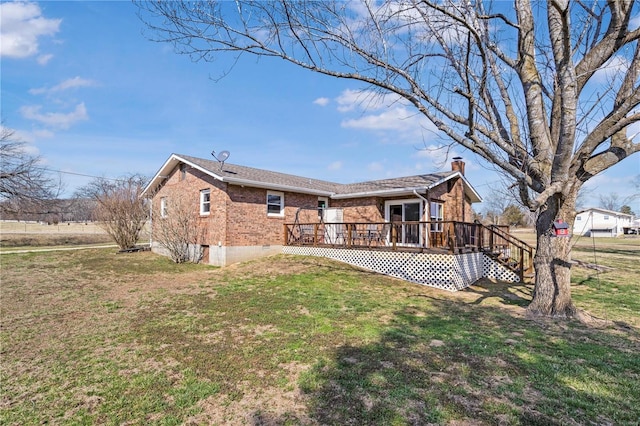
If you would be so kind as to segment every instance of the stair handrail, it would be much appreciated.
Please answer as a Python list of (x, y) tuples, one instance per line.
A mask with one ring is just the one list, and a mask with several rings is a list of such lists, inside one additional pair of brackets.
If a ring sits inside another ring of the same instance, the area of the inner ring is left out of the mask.
[(534, 250), (534, 248), (526, 242), (516, 237), (511, 234), (504, 231), (497, 226), (499, 225), (492, 224), (487, 227), (493, 229), (495, 233), (499, 234), (502, 237), (506, 239), (510, 239), (514, 240), (520, 244), (525, 246), (532, 250)]
[[(520, 258), (518, 260), (509, 253), (509, 259), (519, 262), (519, 272), (520, 280), (523, 281), (524, 277), (524, 273), (533, 267), (533, 260), (534, 248), (524, 241), (504, 231), (496, 225), (493, 224), (488, 226), (476, 221), (479, 225), (493, 234), (501, 238), (519, 250), (520, 254)], [(524, 252), (529, 253), (529, 259), (526, 265), (524, 263)]]

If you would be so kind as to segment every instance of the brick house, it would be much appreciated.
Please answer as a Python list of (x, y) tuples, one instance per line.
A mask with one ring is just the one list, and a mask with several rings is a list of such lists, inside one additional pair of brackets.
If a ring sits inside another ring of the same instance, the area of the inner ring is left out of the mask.
[[(299, 221), (322, 221), (327, 212), (339, 213), (340, 222), (375, 223), (395, 221), (450, 221), (469, 222), (473, 220), (472, 204), (482, 200), (464, 176), (464, 162), (459, 158), (453, 159), (451, 171), (349, 184), (341, 184), (176, 154), (172, 154), (145, 188), (142, 195), (151, 199), (154, 213), (152, 224), (170, 214), (172, 199), (180, 197), (189, 199), (201, 230), (197, 244), (202, 250), (204, 263), (220, 266), (282, 252), (285, 225)], [(152, 238), (152, 249), (158, 253), (163, 250)], [(412, 236), (408, 233), (399, 237), (408, 241)]]

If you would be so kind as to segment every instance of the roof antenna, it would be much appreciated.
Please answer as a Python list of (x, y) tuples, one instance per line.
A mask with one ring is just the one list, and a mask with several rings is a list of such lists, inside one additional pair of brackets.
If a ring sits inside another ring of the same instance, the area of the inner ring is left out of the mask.
[(220, 170), (221, 172), (224, 165), (224, 162), (229, 158), (230, 154), (230, 152), (226, 150), (222, 150), (216, 157), (216, 155), (215, 151), (212, 151), (211, 154), (220, 164)]

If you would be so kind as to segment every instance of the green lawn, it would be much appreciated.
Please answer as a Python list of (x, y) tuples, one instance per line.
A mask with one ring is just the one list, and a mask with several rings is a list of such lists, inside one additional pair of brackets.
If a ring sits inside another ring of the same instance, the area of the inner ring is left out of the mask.
[[(485, 282), (464, 292), (448, 293), (372, 274), (327, 259), (281, 256), (220, 269), (199, 265), (176, 265), (149, 252), (114, 255), (114, 249), (2, 255), (0, 424), (395, 424), (637, 424), (640, 414), (640, 366), (639, 245), (601, 248), (601, 263), (616, 268), (605, 273), (575, 267), (573, 292), (576, 303), (604, 321), (590, 323), (529, 320), (523, 313), (532, 291), (530, 286)], [(579, 245), (574, 257), (593, 254)]]

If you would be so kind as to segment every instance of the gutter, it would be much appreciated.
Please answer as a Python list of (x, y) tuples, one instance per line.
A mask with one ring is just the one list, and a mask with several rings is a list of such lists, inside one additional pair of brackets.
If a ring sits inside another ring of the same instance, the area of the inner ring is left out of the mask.
[(226, 183), (241, 186), (246, 186), (256, 188), (276, 190), (291, 192), (301, 193), (331, 197), (335, 193), (320, 190), (316, 190), (305, 188), (294, 187), (286, 185), (267, 183), (256, 181), (234, 178), (219, 177), (219, 180)]
[(407, 194), (411, 194), (415, 191), (421, 189), (428, 189), (431, 187), (427, 187), (419, 186), (421, 187), (405, 188), (398, 188), (390, 190), (382, 190), (368, 191), (357, 193), (339, 194), (335, 194), (330, 197), (333, 199), (339, 199), (360, 198), (370, 196), (382, 196), (386, 195), (391, 196)]

